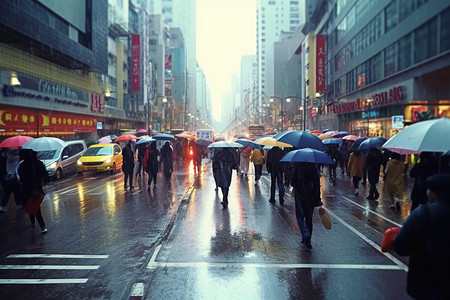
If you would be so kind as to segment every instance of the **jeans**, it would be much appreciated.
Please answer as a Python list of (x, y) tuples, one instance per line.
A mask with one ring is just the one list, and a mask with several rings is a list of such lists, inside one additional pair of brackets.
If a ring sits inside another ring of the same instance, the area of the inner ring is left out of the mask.
[(354, 189), (358, 189), (359, 185), (359, 181), (361, 180), (361, 177), (355, 176), (353, 176), (353, 181)]
[(37, 219), (39, 226), (40, 224), (41, 229), (45, 228), (45, 223), (42, 216), (40, 207), (36, 214), (36, 216), (32, 215), (29, 215), (31, 222), (32, 225), (34, 225)]
[(376, 186), (378, 184), (374, 183), (370, 183), (370, 182), (369, 180), (370, 185), (369, 196), (371, 198), (377, 198), (379, 197), (379, 193)]
[(306, 207), (302, 205), (301, 205), (300, 201), (296, 199), (295, 202), (295, 208), (296, 216), (301, 233), (304, 240), (310, 239), (312, 235), (312, 217), (314, 209), (314, 207)]
[(285, 190), (282, 176), (283, 177), (281, 172), (272, 172), (271, 175), (271, 195), (270, 199), (275, 199), (275, 193), (276, 185), (278, 185), (279, 197), (280, 201), (285, 199), (284, 198), (284, 197)]
[(255, 172), (255, 181), (258, 181), (262, 175), (263, 165), (261, 164), (254, 164)]

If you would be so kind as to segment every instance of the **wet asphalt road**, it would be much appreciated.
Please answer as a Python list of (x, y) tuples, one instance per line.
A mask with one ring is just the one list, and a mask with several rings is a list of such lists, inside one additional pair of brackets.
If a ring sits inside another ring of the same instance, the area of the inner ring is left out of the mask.
[[(9, 211), (0, 215), (0, 299), (129, 299), (131, 294), (147, 299), (409, 299), (406, 292), (407, 259), (380, 252), (379, 246), (385, 229), (402, 224), (409, 211), (409, 205), (406, 201), (399, 213), (389, 209), (389, 199), (382, 194), (383, 181), (378, 188), (382, 196), (378, 203), (364, 199), (369, 186), (361, 188), (359, 196), (354, 196), (349, 178), (338, 173), (337, 186), (329, 185), (327, 175), (321, 177), (322, 199), (332, 219), (332, 230), (327, 230), (322, 226), (316, 209), (313, 222), (312, 250), (304, 248), (295, 217), (294, 201), (288, 188), (284, 206), (269, 203), (270, 178), (266, 173), (256, 187), (252, 172), (246, 177), (233, 175), (228, 209), (223, 209), (220, 203), (222, 198), (220, 189), (217, 193), (209, 165), (205, 165), (201, 174), (194, 173), (192, 166), (177, 169), (169, 183), (160, 174), (156, 190), (147, 191), (145, 180), (138, 180), (133, 191), (123, 191), (123, 174), (70, 176), (57, 182), (50, 182), (46, 187), (47, 194), (42, 209), (49, 233), (43, 236), (38, 229), (30, 229), (28, 216), (16, 208), (12, 198), (9, 204)], [(408, 200), (409, 191), (402, 197)]]

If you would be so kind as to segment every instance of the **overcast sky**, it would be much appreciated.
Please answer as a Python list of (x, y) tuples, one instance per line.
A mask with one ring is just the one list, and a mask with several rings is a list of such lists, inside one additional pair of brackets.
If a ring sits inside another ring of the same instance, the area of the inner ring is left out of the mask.
[(207, 83), (211, 90), (211, 96), (213, 108), (213, 114), (215, 119), (220, 119), (220, 103), (222, 95), (229, 92), (231, 87), (232, 74), (240, 75), (240, 64), (242, 56), (256, 53), (256, 0), (197, 0), (197, 59), (200, 67), (205, 74)]

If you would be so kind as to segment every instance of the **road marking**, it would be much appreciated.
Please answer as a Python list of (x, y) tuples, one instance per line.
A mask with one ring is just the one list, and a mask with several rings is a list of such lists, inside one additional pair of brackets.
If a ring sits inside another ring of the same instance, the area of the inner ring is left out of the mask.
[(133, 299), (141, 299), (144, 295), (144, 284), (142, 283), (135, 283), (132, 288), (132, 290), (130, 294), (130, 297), (133, 297)]
[(151, 268), (155, 268), (158, 266), (153, 266), (151, 265), (155, 264), (155, 260), (160, 250), (161, 250), (162, 244), (161, 244), (159, 245), (155, 248), (155, 249), (154, 253), (153, 253), (149, 263), (147, 267), (148, 268), (153, 269)]
[(344, 196), (341, 196), (341, 197), (355, 205), (358, 206), (366, 211), (368, 211), (373, 214), (383, 219), (396, 226), (401, 227), (402, 227), (402, 225), (391, 220), (376, 212), (372, 210), (368, 209), (362, 205), (361, 205), (358, 203), (351, 200)]
[(95, 265), (43, 265), (0, 265), (0, 269), (7, 270), (25, 270), (29, 269), (44, 270), (61, 270), (59, 269), (66, 270), (94, 270), (99, 268), (101, 266)]
[(401, 269), (407, 272), (408, 268), (405, 264), (389, 253), (381, 251), (381, 247), (360, 232), (345, 221), (332, 212), (328, 209), (325, 208), (331, 216), (337, 220), (354, 233), (374, 248), (379, 252), (384, 255), (393, 262)]
[(69, 284), (82, 283), (86, 283), (88, 279), (86, 278), (81, 278), (77, 279), (0, 279), (0, 284)]
[(109, 257), (109, 255), (80, 255), (60, 254), (11, 254), (6, 257), (7, 258), (82, 258), (80, 259), (88, 258), (101, 259), (105, 259)]

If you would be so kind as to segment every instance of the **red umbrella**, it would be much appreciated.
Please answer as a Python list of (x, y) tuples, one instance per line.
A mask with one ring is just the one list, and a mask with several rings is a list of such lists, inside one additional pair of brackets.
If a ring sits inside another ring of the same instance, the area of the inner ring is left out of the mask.
[(120, 136), (115, 139), (114, 142), (125, 141), (131, 140), (135, 139), (136, 141), (137, 137), (135, 135), (129, 134), (124, 134)]
[(355, 141), (360, 137), (353, 135), (348, 135), (342, 138), (344, 140)]
[(313, 130), (311, 131), (310, 132), (310, 133), (315, 134), (322, 134), (322, 131), (318, 130)]
[(138, 128), (137, 133), (147, 133), (147, 130), (145, 129), (139, 129)]
[(7, 148), (16, 147), (20, 147), (28, 141), (33, 139), (33, 137), (27, 136), (18, 135), (16, 136), (10, 137), (6, 139), (0, 143), (0, 148)]

